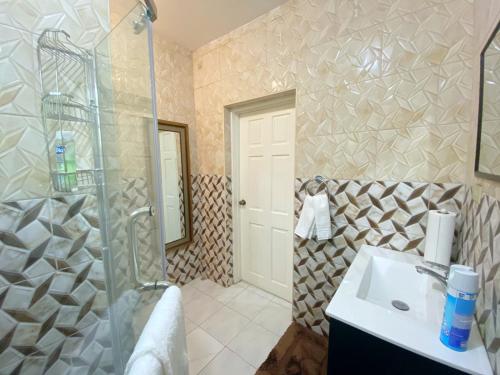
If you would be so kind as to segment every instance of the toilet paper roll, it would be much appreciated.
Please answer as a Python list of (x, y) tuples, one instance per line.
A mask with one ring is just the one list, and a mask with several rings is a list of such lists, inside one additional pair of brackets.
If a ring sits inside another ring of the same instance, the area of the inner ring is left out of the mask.
[(425, 248), (424, 257), (425, 261), (437, 263), (445, 266), (449, 266), (450, 262), (456, 217), (455, 213), (444, 210), (430, 210), (428, 217), (427, 228), (425, 242)]

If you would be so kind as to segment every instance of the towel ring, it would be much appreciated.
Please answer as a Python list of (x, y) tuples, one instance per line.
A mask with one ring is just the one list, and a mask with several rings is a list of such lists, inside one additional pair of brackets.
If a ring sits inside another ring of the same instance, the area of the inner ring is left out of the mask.
[(310, 189), (312, 183), (318, 184), (318, 186), (317, 190), (324, 186), (325, 189), (328, 194), (328, 192), (327, 179), (321, 176), (315, 176), (314, 179), (310, 180), (307, 182), (305, 190), (310, 196), (314, 196), (315, 194), (316, 193), (312, 193)]

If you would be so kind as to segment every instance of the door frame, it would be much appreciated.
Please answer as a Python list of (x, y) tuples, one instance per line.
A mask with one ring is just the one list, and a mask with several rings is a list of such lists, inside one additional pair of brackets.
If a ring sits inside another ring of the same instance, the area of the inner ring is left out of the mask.
[[(232, 227), (233, 239), (233, 277), (235, 282), (241, 281), (241, 216), (238, 207), (240, 187), (240, 118), (244, 116), (286, 109), (295, 108), (295, 126), (293, 130), (292, 128), (294, 141), (294, 167), (295, 165), (295, 142), (297, 113), (296, 110), (296, 90), (290, 90), (283, 92), (263, 97), (231, 105), (225, 107), (225, 123), (229, 124), (230, 140), (232, 202), (233, 228)], [(295, 178), (295, 167), (293, 174)], [(291, 199), (294, 199), (292, 195)]]

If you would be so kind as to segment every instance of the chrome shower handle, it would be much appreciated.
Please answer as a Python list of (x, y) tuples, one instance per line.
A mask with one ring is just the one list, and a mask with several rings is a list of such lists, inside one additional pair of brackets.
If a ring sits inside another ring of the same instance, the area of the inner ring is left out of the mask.
[(129, 246), (129, 261), (131, 268), (131, 279), (135, 289), (143, 291), (162, 289), (166, 289), (171, 285), (166, 281), (161, 281), (157, 280), (153, 282), (146, 282), (141, 280), (140, 273), (138, 255), (138, 246), (136, 228), (136, 223), (139, 217), (147, 215), (151, 217), (156, 215), (156, 209), (151, 205), (150, 205), (134, 210), (128, 217), (127, 227)]
[(129, 215), (127, 223), (127, 230), (129, 246), (129, 262), (131, 269), (131, 280), (135, 287), (145, 287), (148, 283), (143, 282), (140, 277), (140, 273), (138, 257), (138, 246), (136, 228), (136, 224), (139, 217), (147, 215), (150, 216), (154, 216), (155, 212), (153, 206), (146, 206), (135, 210)]

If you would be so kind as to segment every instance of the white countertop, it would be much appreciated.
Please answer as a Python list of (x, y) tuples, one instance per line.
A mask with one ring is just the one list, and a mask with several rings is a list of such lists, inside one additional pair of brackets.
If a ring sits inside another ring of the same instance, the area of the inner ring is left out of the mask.
[[(363, 245), (326, 310), (326, 314), (331, 317), (398, 346), (454, 368), (473, 374), (492, 374), (492, 370), (475, 321), (473, 325), (467, 351), (463, 352), (454, 351), (440, 342), (440, 327), (443, 314), (444, 300), (444, 294), (432, 283), (440, 284), (426, 275), (420, 275), (415, 270), (415, 276), (411, 272), (415, 265), (421, 265), (423, 258), (416, 255), (393, 251), (371, 246)], [(386, 306), (381, 302), (371, 302), (365, 298), (360, 298), (360, 292), (365, 286), (360, 287), (366, 270), (370, 267), (375, 258), (387, 264), (395, 264), (399, 270), (408, 271), (410, 284), (403, 284), (409, 280), (398, 280), (403, 274), (387, 269), (388, 287), (381, 294), (391, 294), (393, 286), (401, 292), (402, 286), (408, 289), (405, 299), (410, 301), (421, 296), (421, 306), (417, 306), (420, 312), (411, 314), (396, 309), (390, 305)]]

